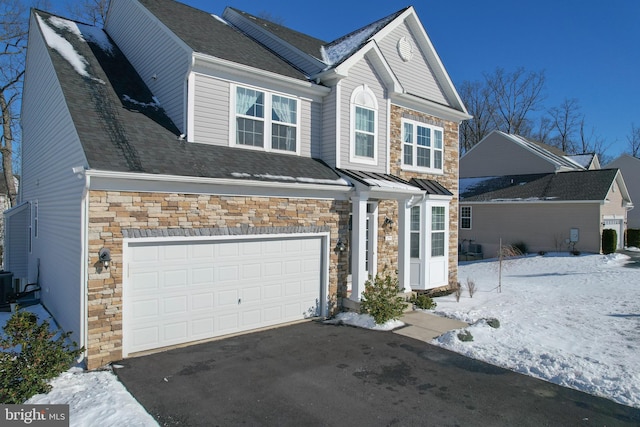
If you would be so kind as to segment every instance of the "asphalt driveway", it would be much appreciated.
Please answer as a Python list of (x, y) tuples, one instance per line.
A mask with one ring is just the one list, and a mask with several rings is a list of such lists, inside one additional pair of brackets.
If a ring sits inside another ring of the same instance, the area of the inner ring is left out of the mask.
[(311, 322), (298, 324), (125, 360), (115, 371), (128, 390), (162, 426), (234, 426), (238, 425), (259, 426), (388, 426), (615, 426), (640, 424), (640, 410), (616, 404), (610, 401), (498, 368), (398, 334)]

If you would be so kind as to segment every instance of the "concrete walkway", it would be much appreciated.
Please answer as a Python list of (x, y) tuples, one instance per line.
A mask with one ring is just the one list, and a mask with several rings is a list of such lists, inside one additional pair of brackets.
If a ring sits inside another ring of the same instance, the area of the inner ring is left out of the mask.
[(407, 326), (393, 330), (394, 333), (422, 341), (427, 342), (451, 330), (466, 328), (468, 324), (461, 321), (438, 316), (422, 311), (416, 310), (407, 312), (399, 319), (407, 325)]

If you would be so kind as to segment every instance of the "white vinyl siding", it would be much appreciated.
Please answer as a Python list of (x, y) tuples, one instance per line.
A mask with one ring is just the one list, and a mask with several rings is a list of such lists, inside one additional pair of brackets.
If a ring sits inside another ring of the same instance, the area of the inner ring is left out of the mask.
[[(347, 169), (365, 169), (372, 172), (386, 173), (387, 150), (386, 145), (388, 138), (387, 125), (388, 105), (385, 98), (385, 90), (381, 81), (368, 60), (364, 58), (349, 70), (349, 77), (343, 80), (340, 89), (341, 96), (340, 109), (340, 167)], [(351, 99), (353, 92), (364, 84), (374, 94), (377, 102), (376, 136), (376, 155), (375, 162), (370, 162), (365, 165), (354, 161), (351, 150), (353, 134), (352, 117), (353, 117)]]
[(333, 167), (339, 167), (336, 157), (336, 143), (338, 139), (338, 135), (336, 126), (337, 116), (338, 112), (336, 108), (336, 98), (337, 94), (341, 89), (340, 85), (336, 85), (328, 96), (325, 98), (322, 104), (322, 130), (321, 157), (327, 164)]
[[(384, 56), (403, 87), (408, 93), (422, 97), (444, 105), (450, 105), (437, 82), (432, 69), (427, 62), (424, 55), (420, 51), (415, 37), (413, 33), (404, 22), (380, 41), (379, 46)], [(406, 62), (402, 60), (398, 53), (398, 42), (403, 36), (413, 46), (413, 54), (410, 61)]]
[[(31, 31), (27, 56), (28, 63), (22, 107), (23, 140), (30, 142), (23, 145), (23, 161), (22, 201), (38, 201), (38, 238), (33, 240), (33, 250), (29, 258), (28, 281), (32, 282), (37, 279), (38, 267), (48, 274), (40, 276), (41, 296), (43, 302), (63, 329), (73, 333), (72, 339), (80, 343), (83, 329), (83, 318), (81, 297), (82, 267), (81, 215), (84, 180), (78, 178), (72, 171), (72, 167), (88, 165), (74, 127), (52, 64), (41, 35), (38, 31)], [(31, 22), (32, 29), (37, 24)]]
[(193, 113), (194, 121), (194, 142), (214, 145), (229, 146), (229, 132), (230, 96), (230, 85), (228, 82), (199, 74), (195, 74), (194, 84), (195, 88), (194, 109)]
[(186, 128), (186, 78), (191, 63), (192, 51), (142, 6), (137, 1), (125, 0), (111, 0), (108, 19), (105, 28), (107, 32), (130, 61), (140, 76), (160, 102), (162, 107), (180, 130), (184, 132)]

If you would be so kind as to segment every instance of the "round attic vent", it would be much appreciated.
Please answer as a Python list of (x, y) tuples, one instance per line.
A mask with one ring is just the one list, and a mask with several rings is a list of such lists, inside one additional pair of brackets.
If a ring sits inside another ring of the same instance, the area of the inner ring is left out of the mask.
[(410, 41), (405, 38), (407, 37), (401, 37), (397, 43), (397, 47), (399, 55), (403, 61), (407, 62), (411, 60), (413, 55), (413, 47)]

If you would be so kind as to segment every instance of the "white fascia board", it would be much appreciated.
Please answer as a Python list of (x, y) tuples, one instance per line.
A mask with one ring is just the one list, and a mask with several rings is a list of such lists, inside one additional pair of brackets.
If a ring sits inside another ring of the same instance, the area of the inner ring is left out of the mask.
[(353, 187), (346, 185), (338, 185), (298, 182), (287, 183), (289, 182), (209, 178), (125, 172), (117, 172), (97, 170), (86, 170), (85, 175), (90, 178), (90, 189), (108, 191), (129, 191), (148, 192), (229, 195), (278, 197), (290, 197), (310, 199), (347, 199)]
[(293, 78), (230, 61), (199, 53), (193, 53), (194, 63), (193, 69), (210, 70), (216, 72), (228, 73), (231, 76), (240, 76), (255, 81), (260, 81), (268, 86), (277, 83), (289, 88), (294, 88), (298, 91), (306, 94), (314, 99), (323, 97), (330, 93), (330, 88), (318, 85), (311, 82)]
[(472, 118), (472, 116), (448, 106), (444, 105), (413, 95), (405, 93), (403, 94), (395, 94), (391, 93), (391, 102), (395, 105), (422, 112), (447, 120), (459, 123)]
[(603, 200), (577, 200), (573, 201), (561, 200), (518, 200), (514, 199), (506, 200), (478, 201), (467, 201), (463, 200), (459, 200), (459, 205), (487, 205), (502, 204), (500, 205), (509, 204), (603, 204), (606, 202)]
[(628, 202), (628, 206), (634, 207), (627, 187), (620, 169), (619, 168), (615, 177), (615, 182), (617, 183), (622, 195), (623, 199)]

